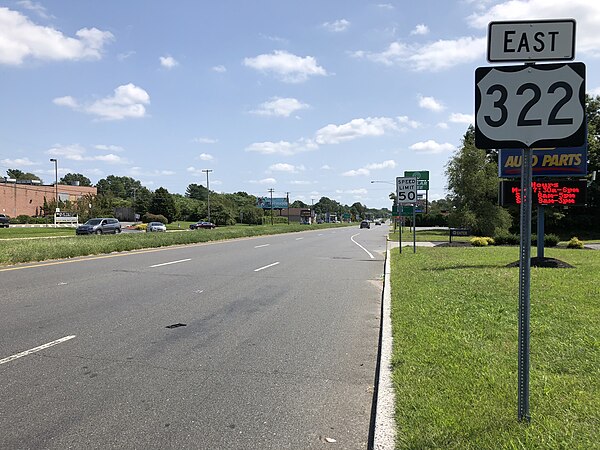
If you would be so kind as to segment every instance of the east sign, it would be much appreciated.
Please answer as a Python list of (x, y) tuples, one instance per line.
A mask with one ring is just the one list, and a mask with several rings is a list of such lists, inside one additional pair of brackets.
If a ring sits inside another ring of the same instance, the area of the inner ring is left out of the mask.
[(515, 21), (490, 22), (488, 29), (488, 47), (487, 58), (489, 62), (513, 62), (520, 61), (524, 62), (573, 60), (575, 53), (575, 31), (576, 25), (574, 19), (564, 19), (562, 20)]

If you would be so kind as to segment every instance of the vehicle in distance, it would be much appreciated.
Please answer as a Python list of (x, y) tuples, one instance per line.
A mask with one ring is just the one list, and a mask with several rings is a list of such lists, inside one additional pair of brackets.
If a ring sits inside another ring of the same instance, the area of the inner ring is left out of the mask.
[(360, 226), (361, 230), (362, 228), (366, 228), (370, 229), (370, 222), (366, 220), (362, 220), (364, 221), (361, 221)]
[(198, 222), (190, 225), (189, 227), (191, 230), (204, 229), (212, 229), (216, 227), (215, 223), (203, 221)]
[(380, 220), (376, 220), (375, 223), (375, 225), (381, 225), (382, 224)]
[(117, 219), (113, 218), (93, 218), (76, 228), (76, 235), (97, 234), (105, 234), (112, 233), (117, 234), (121, 232), (121, 224)]
[(9, 216), (8, 216), (4, 214), (0, 214), (0, 227), (4, 227), (9, 228)]
[(149, 222), (146, 228), (146, 232), (166, 232), (166, 225), (160, 222)]

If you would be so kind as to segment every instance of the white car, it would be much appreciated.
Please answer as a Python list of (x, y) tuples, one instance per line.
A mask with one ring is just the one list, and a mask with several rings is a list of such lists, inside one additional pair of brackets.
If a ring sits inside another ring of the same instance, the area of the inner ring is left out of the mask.
[(146, 232), (166, 232), (166, 225), (160, 222), (151, 222), (147, 224)]

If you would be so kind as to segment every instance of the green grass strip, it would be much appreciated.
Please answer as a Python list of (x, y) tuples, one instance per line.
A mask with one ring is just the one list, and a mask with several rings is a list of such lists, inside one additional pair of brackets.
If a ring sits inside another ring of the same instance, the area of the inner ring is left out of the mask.
[(417, 253), (392, 251), (393, 379), (396, 391), (397, 449), (600, 449), (600, 282), (600, 252), (584, 250), (546, 249), (546, 256), (562, 260), (576, 267), (572, 269), (531, 268), (531, 361), (530, 406), (532, 421), (530, 426), (517, 422), (517, 386), (518, 268), (507, 269), (504, 265), (518, 260), (518, 248), (514, 247), (468, 248), (418, 248)]
[(202, 230), (160, 233), (122, 233), (118, 235), (105, 235), (75, 236), (75, 230), (70, 230), (69, 235), (63, 238), (50, 239), (4, 240), (0, 241), (0, 265), (7, 265), (28, 262), (67, 258), (159, 247), (190, 244), (220, 240), (304, 231), (347, 226), (349, 224), (321, 224), (317, 225), (283, 224), (271, 226), (242, 226), (221, 227), (211, 230)]

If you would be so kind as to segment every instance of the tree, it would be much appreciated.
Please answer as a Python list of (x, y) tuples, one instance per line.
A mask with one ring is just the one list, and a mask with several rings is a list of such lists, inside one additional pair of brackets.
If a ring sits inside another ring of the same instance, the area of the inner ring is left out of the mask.
[(168, 192), (168, 190), (162, 187), (158, 187), (155, 191), (150, 204), (149, 212), (156, 215), (160, 214), (166, 217), (169, 222), (172, 222), (175, 218), (176, 214), (176, 210), (175, 203), (173, 196)]
[(192, 183), (187, 187), (185, 196), (189, 198), (193, 198), (193, 199), (206, 201), (208, 196), (208, 189), (204, 186)]
[(446, 173), (448, 180), (449, 199), (452, 207), (449, 219), (450, 226), (467, 226), (472, 228), (474, 234), (490, 236), (503, 232), (507, 232), (511, 224), (511, 218), (509, 213), (497, 204), (498, 187), (497, 170), (497, 163), (493, 160), (493, 156), (488, 156), (485, 151), (475, 148), (475, 129), (470, 125), (463, 138), (462, 145), (448, 163), (446, 167)]
[(59, 180), (59, 184), (71, 185), (75, 182), (79, 182), (79, 186), (92, 186), (90, 179), (79, 173), (68, 173)]
[(99, 180), (96, 186), (99, 194), (110, 195), (124, 199), (132, 199), (134, 190), (141, 189), (143, 188), (141, 182), (130, 177), (123, 176), (123, 177), (110, 175), (104, 179)]
[(41, 182), (42, 182), (42, 179), (36, 175), (32, 173), (26, 172), (24, 172), (18, 169), (8, 169), (6, 173), (7, 173), (8, 178), (12, 178), (18, 180), (27, 180), (25, 181), (33, 180), (37, 180)]
[(295, 200), (294, 202), (290, 204), (290, 208), (307, 208), (310, 206), (305, 203), (299, 200)]

